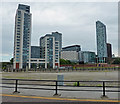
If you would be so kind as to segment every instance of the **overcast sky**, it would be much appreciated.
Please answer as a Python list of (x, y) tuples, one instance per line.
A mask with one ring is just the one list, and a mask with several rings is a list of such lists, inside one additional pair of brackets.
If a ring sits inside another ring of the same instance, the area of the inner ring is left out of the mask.
[[(92, 51), (96, 52), (97, 47), (96, 44), (96, 28), (95, 23), (98, 19), (99, 20), (105, 24), (107, 28), (107, 42), (112, 44), (113, 53), (117, 56), (118, 54), (118, 7), (118, 3), (116, 2), (88, 2), (51, 2), (53, 3), (47, 2), (33, 2), (25, 3), (23, 2), (22, 4), (30, 5), (30, 7), (32, 15), (32, 28), (31, 41), (31, 45), (39, 45), (39, 38), (47, 33), (50, 33), (56, 31), (62, 33), (62, 39), (63, 39), (62, 43), (63, 47), (76, 44), (81, 45), (82, 52), (83, 51)], [(18, 2), (5, 2), (7, 3), (2, 3), (2, 13), (0, 12), (0, 16), (2, 14), (2, 43), (3, 49), (2, 47), (3, 57), (3, 61), (8, 61), (12, 56), (13, 58), (14, 38), (14, 34), (15, 16), (16, 10), (18, 6)]]

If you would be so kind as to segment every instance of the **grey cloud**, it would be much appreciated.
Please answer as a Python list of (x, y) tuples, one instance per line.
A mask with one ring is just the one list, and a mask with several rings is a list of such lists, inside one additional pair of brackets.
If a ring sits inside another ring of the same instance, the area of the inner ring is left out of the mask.
[[(95, 24), (96, 20), (100, 20), (107, 25), (107, 34), (109, 39), (107, 40), (113, 45), (114, 53), (117, 53), (117, 45), (118, 47), (117, 40), (117, 35), (118, 37), (117, 28), (117, 22), (118, 14), (117, 7), (117, 3), (102, 3), (86, 2), (88, 3), (81, 2), (69, 3), (71, 2), (64, 3), (66, 2), (60, 3), (54, 2), (50, 3), (46, 3), (40, 2), (37, 3), (31, 2), (27, 3), (24, 3), (31, 6), (32, 20), (32, 37), (31, 44), (34, 45), (39, 45), (39, 38), (47, 33), (51, 33), (53, 31), (58, 31), (62, 33), (63, 35), (63, 46), (65, 46), (73, 44), (79, 44), (81, 45), (83, 50), (87, 50), (96, 51), (96, 43)], [(7, 48), (6, 50), (3, 46), (3, 52), (6, 53), (13, 53), (13, 47), (14, 27), (14, 22), (15, 14), (17, 7), (18, 3), (14, 2), (16, 3), (5, 3), (3, 6), (3, 11), (4, 11), (2, 15), (3, 19), (2, 23), (3, 25), (3, 42), (6, 46)]]

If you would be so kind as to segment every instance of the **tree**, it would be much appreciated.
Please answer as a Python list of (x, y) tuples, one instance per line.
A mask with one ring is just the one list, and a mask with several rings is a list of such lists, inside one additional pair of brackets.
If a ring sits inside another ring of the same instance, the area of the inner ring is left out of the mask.
[(60, 59), (60, 65), (74, 65), (75, 63), (76, 62), (72, 62), (69, 60)]
[(13, 64), (13, 58), (10, 59), (10, 64)]
[(120, 58), (117, 58), (117, 60), (116, 58), (112, 64), (120, 64)]
[(60, 65), (62, 65), (66, 64), (66, 60), (62, 59), (60, 59)]

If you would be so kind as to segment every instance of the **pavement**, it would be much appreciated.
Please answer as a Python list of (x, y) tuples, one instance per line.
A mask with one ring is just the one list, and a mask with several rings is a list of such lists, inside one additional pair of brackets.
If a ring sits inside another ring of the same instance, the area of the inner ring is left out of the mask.
[[(78, 98), (87, 99), (85, 98), (92, 99), (101, 99), (101, 95), (103, 94), (102, 89), (102, 87), (96, 87), (98, 88), (94, 87), (96, 88), (92, 87), (93, 88), (85, 87), (60, 87), (59, 85), (58, 89), (65, 89), (82, 90), (80, 91), (70, 91), (58, 90), (58, 94), (62, 94), (61, 95), (60, 97), (65, 98)], [(19, 93), (20, 91), (19, 95), (25, 95), (34, 96), (49, 97), (53, 97), (54, 93), (55, 95), (55, 90), (50, 90), (34, 89), (20, 89), (18, 88)], [(15, 90), (14, 85), (8, 85), (4, 84), (1, 86), (14, 87), (12, 88), (8, 88), (2, 87), (2, 93), (7, 94), (13, 94), (14, 90)], [(55, 86), (35, 86), (29, 85), (31, 86), (27, 85), (20, 85), (17, 87), (22, 87), (37, 88), (42, 88), (51, 89), (55, 89)], [(117, 100), (118, 98), (118, 94), (120, 93), (116, 92), (106, 92), (106, 96), (107, 94), (108, 99), (112, 99)], [(116, 90), (116, 91), (119, 89), (115, 88), (106, 88), (106, 90)], [(84, 90), (102, 90), (100, 91), (82, 91)]]

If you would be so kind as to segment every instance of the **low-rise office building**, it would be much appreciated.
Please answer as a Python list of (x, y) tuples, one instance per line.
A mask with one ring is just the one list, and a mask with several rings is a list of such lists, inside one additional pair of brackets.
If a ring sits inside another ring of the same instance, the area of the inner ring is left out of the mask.
[(69, 46), (62, 48), (61, 55), (61, 59), (70, 60), (72, 62), (79, 62), (79, 51), (81, 51), (81, 49), (80, 45), (71, 45), (73, 46)]
[(95, 63), (96, 59), (96, 57), (95, 52), (85, 51), (80, 51), (79, 54), (79, 60), (80, 62), (89, 63)]
[(73, 46), (69, 46), (62, 48), (62, 51), (74, 51), (78, 52), (82, 50), (81, 49), (80, 45), (71, 45)]
[(61, 51), (61, 59), (70, 60), (72, 62), (79, 62), (79, 53), (75, 51)]

